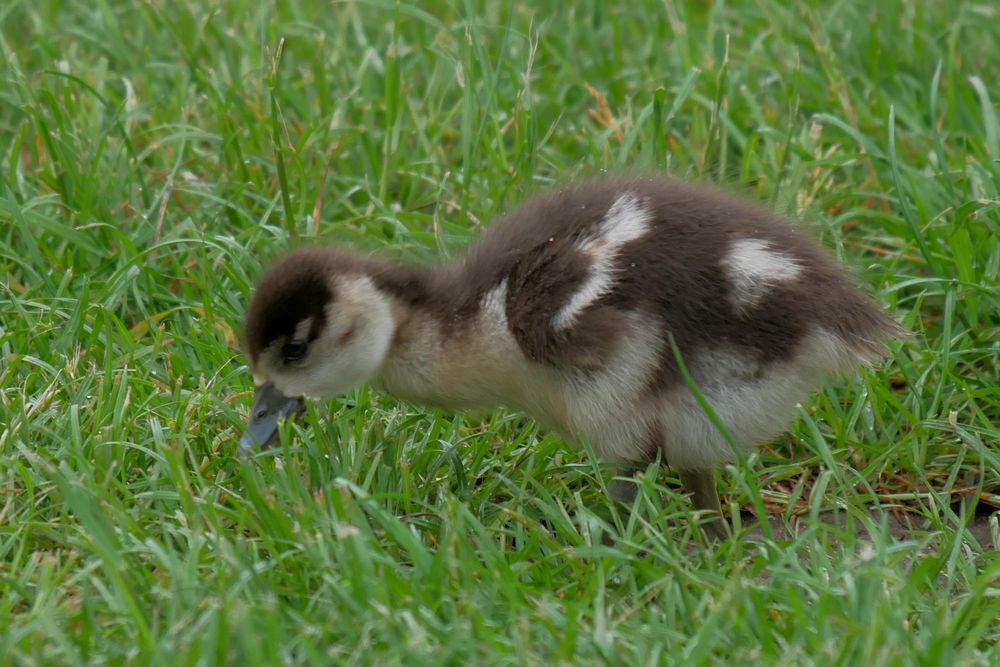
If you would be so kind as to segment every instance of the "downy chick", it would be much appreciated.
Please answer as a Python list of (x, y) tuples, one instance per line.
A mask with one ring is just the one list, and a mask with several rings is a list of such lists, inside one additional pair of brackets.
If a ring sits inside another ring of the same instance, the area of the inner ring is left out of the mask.
[[(534, 199), (489, 227), (461, 259), (436, 267), (409, 267), (324, 246), (295, 250), (263, 274), (251, 301), (245, 323), (245, 344), (258, 389), (242, 450), (268, 445), (275, 437), (278, 419), (301, 410), (303, 398), (327, 398), (368, 382), (402, 399), (458, 410), (504, 406), (525, 412), (573, 444), (588, 443), (604, 462), (638, 468), (660, 456), (679, 473), (697, 509), (720, 512), (712, 466), (733, 459), (734, 451), (695, 398), (678, 365), (671, 336), (692, 379), (739, 447), (749, 448), (772, 440), (787, 427), (797, 407), (825, 377), (849, 374), (884, 355), (883, 339), (903, 331), (815, 244), (786, 221), (720, 191), (669, 180), (634, 178), (583, 182)], [(611, 492), (627, 502), (635, 485), (619, 479)], [(712, 534), (725, 535), (724, 523), (709, 523)]]

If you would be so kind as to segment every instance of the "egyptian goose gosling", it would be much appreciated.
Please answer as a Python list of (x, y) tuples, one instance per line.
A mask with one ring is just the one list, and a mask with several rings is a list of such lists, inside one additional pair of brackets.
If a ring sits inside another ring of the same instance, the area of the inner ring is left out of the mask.
[[(721, 512), (712, 467), (735, 457), (733, 449), (698, 402), (677, 360), (671, 336), (692, 381), (739, 447), (748, 448), (772, 440), (785, 429), (799, 404), (824, 377), (847, 374), (884, 356), (882, 339), (902, 331), (822, 250), (784, 220), (716, 190), (658, 179), (609, 179), (570, 186), (533, 200), (490, 227), (462, 258), (440, 267), (406, 267), (325, 246), (295, 250), (263, 275), (252, 298), (245, 321), (245, 344), (258, 388), (241, 451), (272, 443), (279, 419), (301, 411), (304, 397), (325, 398), (367, 382), (403, 399), (454, 409), (508, 407), (523, 411), (573, 444), (588, 443), (605, 462), (637, 468), (661, 456), (680, 476), (697, 509)], [(633, 483), (621, 479), (611, 492), (626, 502), (634, 492)], [(707, 524), (714, 536), (727, 533), (721, 520)]]

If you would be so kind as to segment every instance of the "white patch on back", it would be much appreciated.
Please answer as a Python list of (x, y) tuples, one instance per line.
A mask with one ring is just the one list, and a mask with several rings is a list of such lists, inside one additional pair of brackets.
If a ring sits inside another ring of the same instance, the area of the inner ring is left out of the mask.
[(742, 239), (733, 243), (722, 264), (732, 285), (731, 301), (738, 312), (745, 314), (753, 308), (771, 287), (781, 282), (795, 279), (801, 272), (801, 267), (796, 259), (786, 254), (769, 249), (768, 242), (758, 239)]
[(506, 303), (507, 299), (507, 279), (505, 278), (494, 288), (485, 294), (480, 303), (480, 310), (483, 318), (494, 322), (503, 329), (507, 329)]
[(586, 237), (577, 248), (591, 259), (589, 274), (578, 290), (552, 319), (553, 327), (558, 331), (570, 327), (581, 312), (599, 298), (608, 292), (613, 285), (614, 263), (624, 245), (643, 236), (648, 230), (652, 215), (641, 203), (634, 193), (627, 192), (618, 197), (593, 235)]

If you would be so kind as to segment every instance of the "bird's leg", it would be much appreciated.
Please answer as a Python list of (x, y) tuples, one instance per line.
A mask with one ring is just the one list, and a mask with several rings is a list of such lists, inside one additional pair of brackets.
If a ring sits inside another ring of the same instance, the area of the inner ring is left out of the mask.
[(616, 502), (631, 509), (638, 494), (638, 487), (634, 480), (625, 478), (632, 478), (643, 469), (636, 467), (626, 467), (615, 471), (616, 477), (608, 481), (607, 487), (609, 496)]
[[(607, 481), (607, 493), (615, 506), (611, 510), (609, 520), (613, 523), (617, 523), (618, 518), (625, 519), (631, 511), (638, 493), (638, 487), (633, 478), (644, 469), (630, 464), (613, 467), (614, 477)], [(601, 540), (605, 546), (616, 546), (618, 538), (608, 533), (604, 533)]]
[(724, 520), (716, 484), (712, 470), (678, 470), (680, 480), (685, 490), (692, 494), (692, 504), (696, 510), (710, 511), (714, 514), (702, 526), (707, 535), (718, 540), (723, 540), (728, 537), (730, 532), (728, 523)]

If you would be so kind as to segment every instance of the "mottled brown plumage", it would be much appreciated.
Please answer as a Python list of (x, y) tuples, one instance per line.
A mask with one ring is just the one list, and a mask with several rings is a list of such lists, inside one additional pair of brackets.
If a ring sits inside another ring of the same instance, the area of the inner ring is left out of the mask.
[[(713, 189), (659, 179), (609, 179), (570, 186), (534, 199), (490, 226), (462, 258), (439, 267), (406, 267), (328, 247), (297, 250), (263, 274), (245, 319), (247, 348), (256, 374), (288, 395), (330, 395), (367, 380), (405, 398), (458, 408), (504, 404), (528, 412), (573, 442), (589, 441), (600, 456), (615, 463), (643, 464), (661, 452), (668, 463), (683, 469), (700, 508), (717, 509), (717, 500), (706, 495), (705, 471), (732, 454), (691, 396), (667, 340), (672, 336), (696, 382), (742, 447), (756, 445), (777, 434), (812, 387), (828, 375), (847, 373), (883, 354), (882, 339), (901, 330), (824, 252), (794, 226), (754, 205)], [(304, 358), (286, 358), (300, 347), (309, 349)]]

